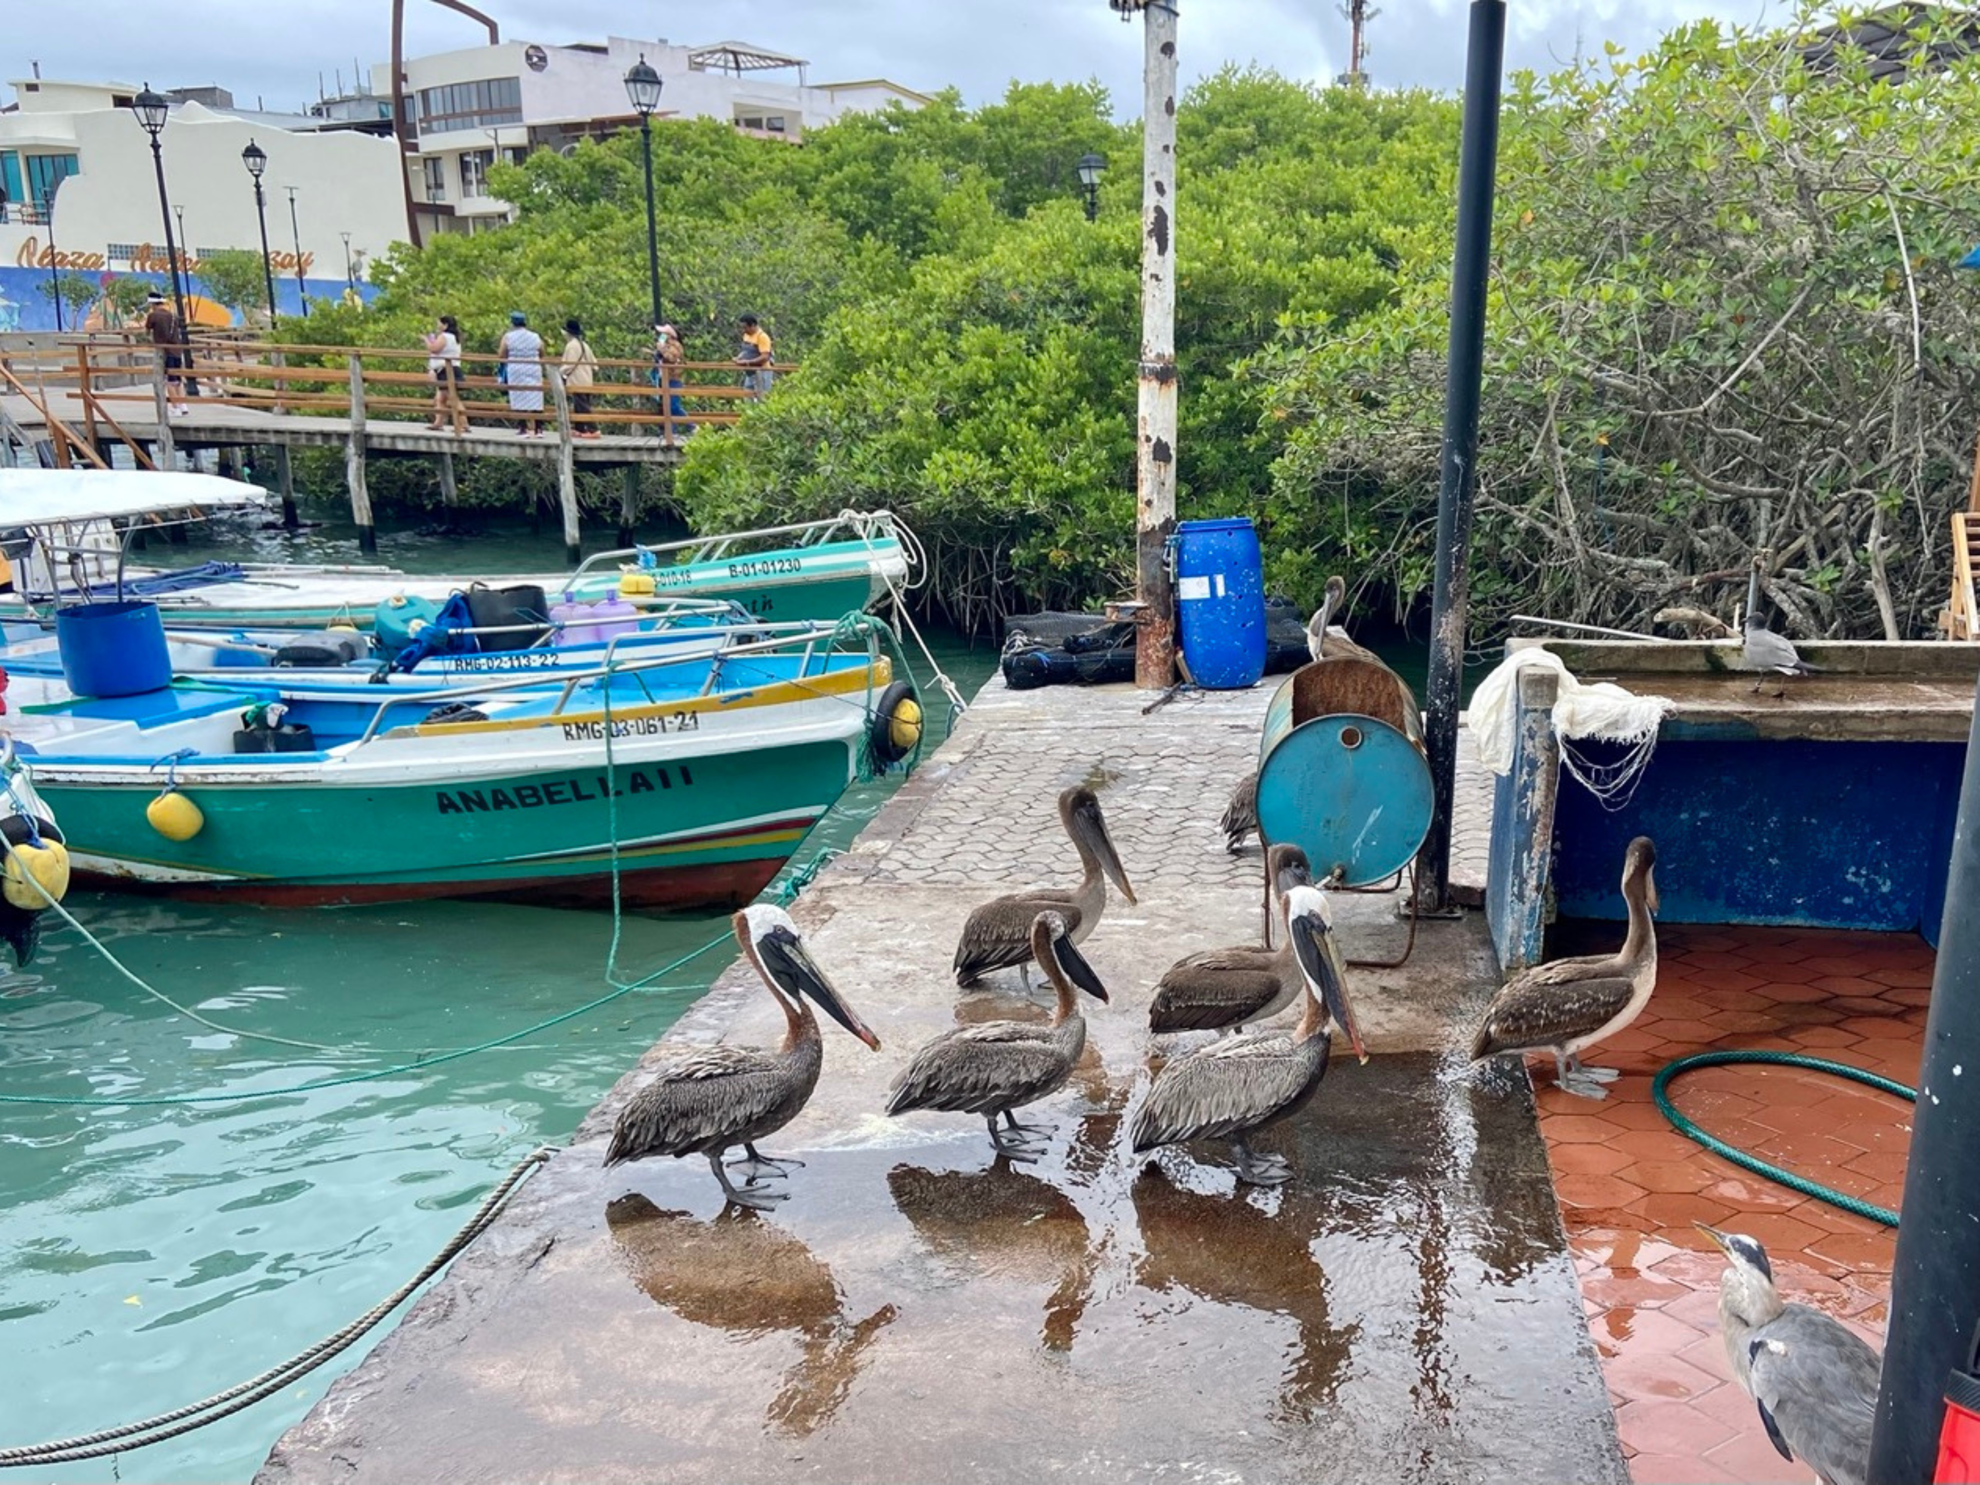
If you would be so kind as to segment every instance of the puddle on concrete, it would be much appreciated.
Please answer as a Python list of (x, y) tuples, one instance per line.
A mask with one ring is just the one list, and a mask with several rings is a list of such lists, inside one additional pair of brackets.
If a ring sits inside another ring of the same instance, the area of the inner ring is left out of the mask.
[[(1606, 1479), (1606, 1399), (1580, 1340), (1578, 1295), (1560, 1243), (1543, 1157), (1521, 1104), (1499, 1088), (1439, 1078), (1434, 1058), (1410, 1056), (1336, 1068), (1304, 1119), (1259, 1141), (1292, 1157), (1302, 1179), (1276, 1192), (1237, 1187), (1217, 1146), (1170, 1150), (1137, 1165), (1121, 1149), (1132, 1097), (1117, 1076), (1106, 1103), (1054, 1101), (1033, 1114), (1057, 1129), (1045, 1160), (1016, 1165), (952, 1122), (889, 1125), (890, 1146), (839, 1147), (790, 1178), (791, 1201), (770, 1215), (725, 1211), (699, 1160), (618, 1169), (592, 1185), (634, 1186), (601, 1213), (616, 1262), (606, 1274), (577, 1255), (548, 1282), (571, 1296), (563, 1326), (608, 1326), (627, 1359), (606, 1395), (551, 1410), (561, 1424), (522, 1457), (556, 1462), (548, 1477), (585, 1478), (620, 1460), (681, 1480), (789, 1471), (797, 1459), (827, 1478), (994, 1477), (1050, 1468), (1310, 1480), (1471, 1478), (1479, 1466), (1530, 1477)], [(507, 1427), (541, 1428), (525, 1409)]]

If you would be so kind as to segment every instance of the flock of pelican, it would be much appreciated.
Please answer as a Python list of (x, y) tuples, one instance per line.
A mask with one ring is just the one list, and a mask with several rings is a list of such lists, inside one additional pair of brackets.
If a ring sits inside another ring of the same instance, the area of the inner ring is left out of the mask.
[[(1229, 1143), (1242, 1181), (1268, 1187), (1293, 1176), (1284, 1157), (1252, 1151), (1250, 1136), (1300, 1111), (1319, 1089), (1337, 1031), (1365, 1063), (1326, 896), (1312, 885), (1304, 853), (1281, 844), (1267, 856), (1284, 942), (1276, 949), (1238, 946), (1191, 955), (1172, 966), (1157, 985), (1148, 1013), (1153, 1033), (1217, 1030), (1217, 1040), (1168, 1059), (1153, 1079), (1129, 1132), (1134, 1153), (1202, 1139)], [(1051, 1020), (997, 1020), (967, 1024), (936, 1037), (917, 1051), (890, 1085), (888, 1115), (934, 1110), (980, 1114), (998, 1154), (1021, 1161), (1040, 1158), (1045, 1129), (1019, 1122), (1017, 1112), (1065, 1086), (1086, 1045), (1081, 995), (1106, 1003), (1109, 992), (1079, 948), (1104, 913), (1110, 881), (1131, 904), (1136, 899), (1092, 788), (1078, 785), (1061, 793), (1058, 813), (1083, 867), (1079, 885), (1070, 889), (1035, 888), (994, 899), (968, 914), (952, 966), (959, 987), (975, 987), (992, 971), (1015, 970), (1028, 989), (1034, 964), (1057, 997)], [(617, 1121), (605, 1158), (607, 1166), (657, 1156), (704, 1156), (729, 1203), (763, 1210), (787, 1196), (763, 1181), (801, 1162), (765, 1157), (755, 1144), (788, 1124), (811, 1097), (822, 1067), (822, 1035), (813, 1005), (871, 1048), (880, 1044), (807, 950), (793, 921), (779, 908), (757, 903), (734, 915), (733, 928), (744, 954), (785, 1016), (786, 1034), (775, 1048), (716, 1045), (674, 1058), (632, 1098)], [(1246, 1029), (1296, 1004), (1300, 1013), (1289, 1030)]]
[[(1149, 1002), (1148, 1027), (1155, 1036), (1214, 1031), (1217, 1039), (1167, 1059), (1152, 1080), (1129, 1131), (1133, 1153), (1204, 1139), (1228, 1142), (1241, 1183), (1276, 1187), (1292, 1178), (1285, 1158), (1252, 1150), (1250, 1136), (1306, 1107), (1324, 1078), (1337, 1031), (1365, 1064), (1328, 903), (1299, 847), (1277, 843), (1265, 853), (1266, 944), (1218, 948), (1179, 959), (1160, 977)], [(1108, 1003), (1107, 988), (1079, 948), (1100, 922), (1111, 884), (1130, 905), (1137, 900), (1093, 789), (1081, 784), (1060, 793), (1057, 812), (1082, 869), (1075, 887), (1027, 889), (983, 903), (964, 922), (951, 966), (958, 987), (976, 988), (992, 973), (1014, 970), (1028, 993), (1034, 964), (1057, 998), (1050, 1020), (996, 1020), (960, 1026), (921, 1046), (893, 1082), (885, 1110), (892, 1117), (925, 1110), (977, 1113), (999, 1155), (1022, 1161), (1040, 1158), (1045, 1128), (1019, 1122), (1016, 1112), (1056, 1093), (1069, 1081), (1087, 1040), (1080, 995)], [(880, 1043), (808, 952), (794, 923), (780, 908), (757, 903), (733, 916), (737, 943), (786, 1018), (786, 1035), (774, 1049), (719, 1044), (674, 1058), (631, 1099), (616, 1123), (604, 1164), (703, 1155), (729, 1203), (762, 1210), (787, 1197), (764, 1183), (802, 1162), (764, 1157), (755, 1144), (786, 1126), (808, 1102), (823, 1067), (822, 1038), (813, 1005), (875, 1051)], [(1630, 928), (1617, 954), (1552, 962), (1514, 976), (1496, 994), (1471, 1045), (1472, 1060), (1551, 1051), (1563, 1090), (1600, 1099), (1616, 1071), (1582, 1065), (1580, 1052), (1623, 1029), (1642, 1011), (1656, 980), (1654, 845), (1640, 837), (1627, 848), (1622, 884)], [(1382, 663), (1332, 621), (1345, 610), (1345, 584), (1334, 576), (1307, 631), (1312, 656)], [(1241, 780), (1221, 824), (1231, 850), (1258, 824)], [(1246, 1030), (1298, 1006), (1291, 1028)], [(1415, 697), (1397, 676), (1406, 723), (1418, 716)]]

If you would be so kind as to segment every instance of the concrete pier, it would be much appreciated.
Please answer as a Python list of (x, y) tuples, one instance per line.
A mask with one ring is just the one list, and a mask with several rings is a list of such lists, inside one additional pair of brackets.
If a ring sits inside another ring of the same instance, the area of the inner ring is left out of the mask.
[[(1221, 1146), (1130, 1155), (1125, 1129), (1159, 1054), (1145, 1030), (1149, 990), (1169, 962), (1196, 949), (1257, 939), (1258, 848), (1227, 856), (1216, 824), (1232, 781), (1253, 762), (1268, 689), (1182, 698), (1144, 718), (1148, 695), (1125, 687), (1009, 693), (994, 681), (956, 731), (792, 909), (817, 960), (884, 1042), (877, 1055), (827, 1025), (824, 1075), (809, 1107), (764, 1149), (805, 1160), (775, 1213), (727, 1212), (702, 1160), (600, 1168), (612, 1120), (658, 1059), (697, 1041), (772, 1042), (783, 1021), (752, 975), (734, 968), (584, 1123), (578, 1134), (384, 1342), (276, 1446), (259, 1478), (270, 1485), (363, 1481), (1214, 1479), (1327, 1481), (1626, 1480), (1613, 1417), (1586, 1325), (1525, 1078), (1512, 1068), (1467, 1076), (1452, 1049), (1496, 977), (1480, 921), (1425, 923), (1403, 968), (1352, 971), (1354, 1002), (1377, 1057), (1363, 1068), (1341, 1049), (1316, 1101), (1258, 1143), (1290, 1157), (1299, 1178), (1275, 1193), (1237, 1187)], [(992, 992), (957, 992), (948, 965), (963, 917), (986, 896), (1077, 872), (1053, 810), (1057, 790), (1083, 780), (1095, 785), (1141, 904), (1115, 899), (1084, 949), (1113, 996), (1088, 1008), (1088, 1050), (1072, 1085), (1028, 1113), (1056, 1133), (1038, 1164), (994, 1159), (979, 1118), (882, 1115), (888, 1082), (922, 1041), (963, 1021), (1045, 1015), (1009, 981)], [(1393, 958), (1404, 942), (1393, 896), (1343, 894), (1337, 918), (1351, 958)]]

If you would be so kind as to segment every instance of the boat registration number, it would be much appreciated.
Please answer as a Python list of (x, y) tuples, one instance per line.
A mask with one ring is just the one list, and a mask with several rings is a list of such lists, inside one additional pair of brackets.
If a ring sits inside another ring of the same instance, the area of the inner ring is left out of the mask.
[(802, 569), (802, 559), (797, 557), (778, 557), (735, 561), (728, 564), (728, 573), (731, 578), (749, 578), (799, 573)]
[[(699, 712), (677, 711), (673, 713), (615, 720), (611, 724), (611, 736), (615, 738), (662, 735), (699, 730)], [(564, 739), (568, 741), (603, 741), (606, 736), (606, 723), (602, 722), (561, 723)]]

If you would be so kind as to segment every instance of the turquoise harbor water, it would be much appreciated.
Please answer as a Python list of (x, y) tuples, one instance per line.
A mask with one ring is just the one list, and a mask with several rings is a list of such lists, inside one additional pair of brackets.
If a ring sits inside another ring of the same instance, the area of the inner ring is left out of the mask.
[[(69, 907), (130, 969), (220, 1026), (325, 1045), (322, 1051), (246, 1039), (187, 1019), (128, 983), (71, 930), (51, 927), (31, 968), (0, 975), (0, 1095), (109, 1100), (259, 1091), (265, 1096), (224, 1104), (0, 1105), (0, 1448), (93, 1431), (187, 1404), (280, 1362), (367, 1310), (437, 1252), (500, 1175), (538, 1144), (559, 1141), (732, 956), (725, 945), (658, 984), (521, 1043), (422, 1071), (297, 1094), (282, 1090), (488, 1040), (547, 1019), (604, 993), (611, 915), (453, 902), (313, 912), (194, 906), (76, 893)], [(274, 1441), (385, 1328), (296, 1386), (216, 1425), (120, 1459), (12, 1472), (18, 1480), (245, 1480)], [(555, 531), (452, 538), (387, 536), (380, 560), (411, 570), (557, 571), (562, 551)], [(212, 534), (168, 558), (360, 562), (347, 528), (327, 527), (295, 539), (241, 527)], [(716, 916), (626, 919), (618, 960), (622, 980), (641, 977), (726, 933), (726, 920)], [(853, 789), (802, 850), (848, 844), (895, 785)], [(996, 655), (944, 638), (936, 652), (967, 695), (992, 671)], [(937, 737), (948, 720), (929, 695)]]

